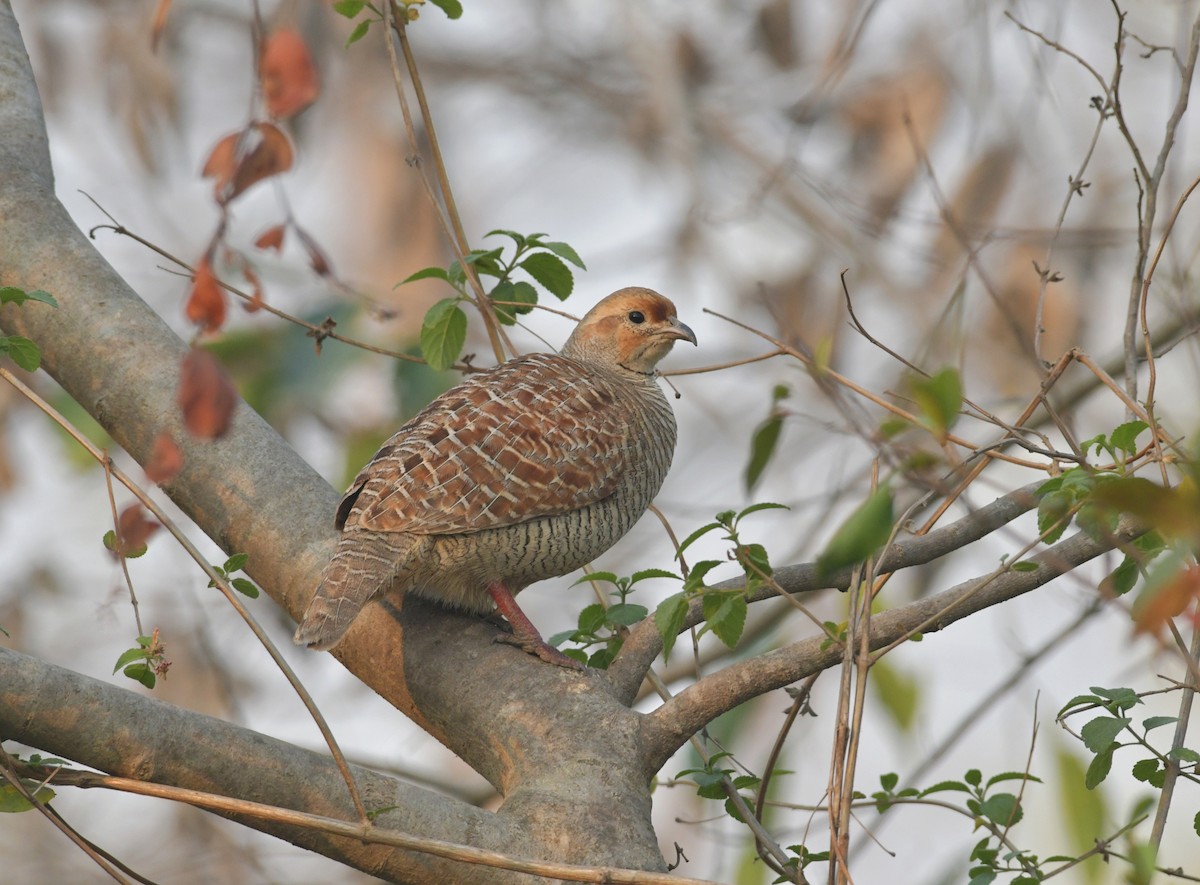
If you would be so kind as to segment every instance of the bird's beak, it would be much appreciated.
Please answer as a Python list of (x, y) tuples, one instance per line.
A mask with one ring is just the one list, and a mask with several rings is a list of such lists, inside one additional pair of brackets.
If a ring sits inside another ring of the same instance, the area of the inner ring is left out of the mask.
[(685, 324), (679, 321), (677, 317), (671, 317), (669, 320), (669, 326), (662, 330), (661, 334), (665, 337), (673, 339), (686, 340), (697, 346), (697, 340), (693, 331)]

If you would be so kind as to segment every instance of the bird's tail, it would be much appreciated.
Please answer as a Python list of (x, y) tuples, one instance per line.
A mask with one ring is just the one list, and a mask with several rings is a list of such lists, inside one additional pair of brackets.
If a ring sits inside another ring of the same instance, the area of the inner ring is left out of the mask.
[(409, 535), (351, 530), (343, 534), (332, 558), (326, 567), (319, 585), (293, 637), (294, 643), (316, 650), (328, 650), (337, 644), (366, 604), (389, 589), (406, 557)]

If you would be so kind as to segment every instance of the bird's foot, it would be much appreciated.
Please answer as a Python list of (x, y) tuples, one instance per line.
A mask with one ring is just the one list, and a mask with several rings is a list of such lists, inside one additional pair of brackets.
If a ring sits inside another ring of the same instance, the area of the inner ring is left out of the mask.
[(494, 637), (493, 642), (512, 645), (550, 664), (569, 669), (580, 671), (587, 670), (586, 666), (545, 642), (539, 635), (523, 635), (515, 631), (510, 633), (502, 633)]

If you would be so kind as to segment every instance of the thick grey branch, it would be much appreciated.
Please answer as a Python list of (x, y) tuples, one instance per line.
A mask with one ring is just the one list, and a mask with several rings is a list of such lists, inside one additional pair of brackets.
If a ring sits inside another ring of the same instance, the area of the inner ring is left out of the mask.
[[(901, 540), (890, 546), (882, 555), (875, 570), (881, 574), (932, 562), (987, 535), (1032, 509), (1037, 503), (1035, 491), (1043, 483), (1039, 482), (1022, 487), (978, 509), (952, 524), (923, 536)], [(651, 618), (634, 628), (617, 658), (607, 672), (619, 698), (631, 702), (647, 670), (662, 650), (661, 639)], [(773, 575), (776, 582), (786, 593), (795, 594), (824, 589), (846, 589), (850, 583), (852, 571), (846, 568), (822, 580), (814, 563), (779, 567)], [(691, 602), (683, 627), (684, 631), (703, 622), (702, 600), (698, 598)], [(765, 586), (751, 595), (751, 602), (776, 597), (776, 590)], [(717, 584), (716, 589), (736, 589), (745, 586), (744, 579), (739, 578)]]
[[(661, 764), (696, 731), (717, 716), (751, 698), (839, 664), (844, 652), (838, 643), (826, 643), (825, 635), (817, 635), (746, 661), (735, 663), (695, 683), (645, 717), (646, 741), (651, 750), (650, 762)], [(935, 633), (956, 621), (1029, 592), (1096, 557), (1138, 537), (1145, 530), (1123, 520), (1113, 537), (1101, 543), (1081, 532), (1029, 559), (1038, 566), (1034, 571), (1003, 571), (971, 580), (943, 592), (872, 617), (870, 646), (873, 651), (898, 641), (914, 632)]]
[[(201, 790), (355, 822), (356, 815), (344, 782), (329, 758), (216, 719), (166, 704), (0, 647), (0, 735), (106, 772), (149, 782)], [(391, 808), (376, 819), (378, 825), (414, 835), (505, 851), (518, 835), (513, 821), (359, 767), (353, 772), (369, 810)], [(531, 878), (444, 859), (248, 817), (233, 816), (238, 821), (391, 881), (531, 882)]]

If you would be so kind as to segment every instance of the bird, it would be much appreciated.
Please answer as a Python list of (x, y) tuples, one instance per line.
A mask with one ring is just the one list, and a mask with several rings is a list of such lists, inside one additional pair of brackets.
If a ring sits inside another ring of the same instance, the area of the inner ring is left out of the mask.
[(678, 318), (674, 303), (652, 289), (628, 286), (602, 299), (579, 321), (559, 353), (531, 353), (474, 374), (433, 401), (398, 430), (355, 477), (336, 509), (337, 545), (294, 636), (294, 643), (316, 650), (333, 649), (368, 602), (395, 590), (480, 616), (502, 615), (511, 631), (495, 637), (551, 664), (578, 669), (580, 664), (546, 642), (513, 597), (534, 582), (567, 574), (598, 558), (632, 528), (661, 488), (674, 454), (678, 430), (673, 411), (657, 381), (657, 366), (679, 340), (697, 344), (694, 332)]

